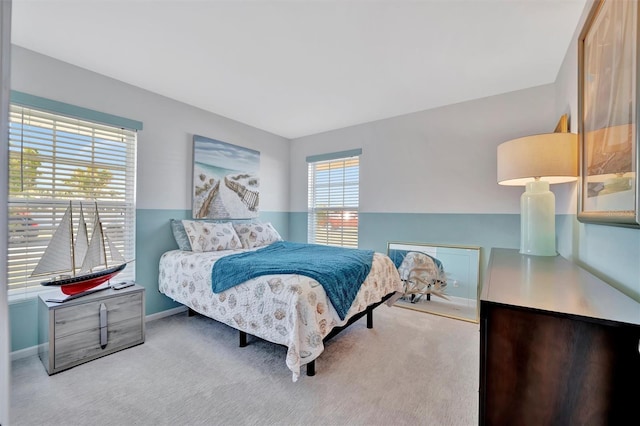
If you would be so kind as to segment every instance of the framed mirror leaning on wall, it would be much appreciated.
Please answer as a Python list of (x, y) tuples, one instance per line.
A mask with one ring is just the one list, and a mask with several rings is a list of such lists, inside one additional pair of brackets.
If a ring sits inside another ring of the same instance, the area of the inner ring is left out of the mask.
[(401, 307), (467, 321), (477, 323), (479, 318), (478, 309), (479, 300), (480, 248), (473, 246), (460, 246), (419, 243), (389, 242), (387, 250), (388, 255), (394, 263), (404, 284), (405, 293), (403, 297), (397, 301), (396, 305)]

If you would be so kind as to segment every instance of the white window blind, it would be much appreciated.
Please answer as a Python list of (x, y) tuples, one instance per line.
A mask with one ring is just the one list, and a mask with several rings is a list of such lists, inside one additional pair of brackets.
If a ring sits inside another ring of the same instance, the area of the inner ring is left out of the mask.
[[(32, 272), (43, 253), (70, 202), (72, 206), (74, 232), (77, 232), (81, 208), (85, 219), (89, 236), (91, 236), (97, 208), (105, 233), (127, 262), (135, 257), (135, 197), (136, 131), (101, 124), (12, 104), (10, 110), (9, 165), (9, 212), (8, 279), (9, 297), (13, 299), (27, 296), (52, 288), (40, 286), (40, 282), (49, 277), (31, 277)], [(135, 268), (130, 263), (117, 277), (117, 281), (135, 278)], [(111, 260), (107, 253), (107, 262)]]
[(350, 157), (308, 162), (308, 242), (313, 243), (358, 248), (359, 175), (359, 155)]

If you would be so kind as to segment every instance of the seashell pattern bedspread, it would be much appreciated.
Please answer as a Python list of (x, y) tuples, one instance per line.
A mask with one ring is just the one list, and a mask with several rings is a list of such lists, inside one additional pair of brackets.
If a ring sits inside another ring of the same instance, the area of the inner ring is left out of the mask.
[(403, 291), (403, 286), (396, 268), (390, 258), (380, 253), (375, 253), (371, 271), (362, 285), (344, 321), (340, 319), (321, 285), (314, 279), (300, 275), (267, 275), (252, 279), (218, 294), (212, 293), (211, 270), (216, 260), (224, 256), (248, 250), (231, 250), (212, 252), (195, 252), (174, 250), (162, 254), (159, 265), (159, 289), (163, 294), (201, 314), (271, 342), (284, 345), (288, 348), (286, 364), (293, 373), (293, 382), (299, 378), (301, 366), (317, 358), (324, 350), (323, 339), (334, 327), (344, 325), (350, 317), (365, 310), (367, 306), (380, 301), (386, 294)]

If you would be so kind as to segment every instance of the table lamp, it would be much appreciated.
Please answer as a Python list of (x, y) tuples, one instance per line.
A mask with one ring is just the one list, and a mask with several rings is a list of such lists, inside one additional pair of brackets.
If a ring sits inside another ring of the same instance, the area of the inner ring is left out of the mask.
[(570, 182), (577, 179), (578, 156), (577, 135), (572, 133), (547, 133), (519, 138), (500, 144), (497, 150), (497, 184), (509, 186), (525, 186), (525, 191), (521, 197), (521, 234), (520, 253), (538, 256), (557, 256), (555, 236), (555, 196), (549, 189), (550, 184)]

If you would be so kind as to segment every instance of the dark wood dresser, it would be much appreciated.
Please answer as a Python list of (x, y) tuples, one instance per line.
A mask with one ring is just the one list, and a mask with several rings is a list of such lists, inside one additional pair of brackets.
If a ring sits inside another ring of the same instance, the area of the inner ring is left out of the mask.
[(640, 304), (583, 269), (561, 257), (538, 257), (522, 255), (516, 250), (492, 249), (487, 274), (480, 301), (480, 365), (479, 424), (485, 425), (640, 425)]

